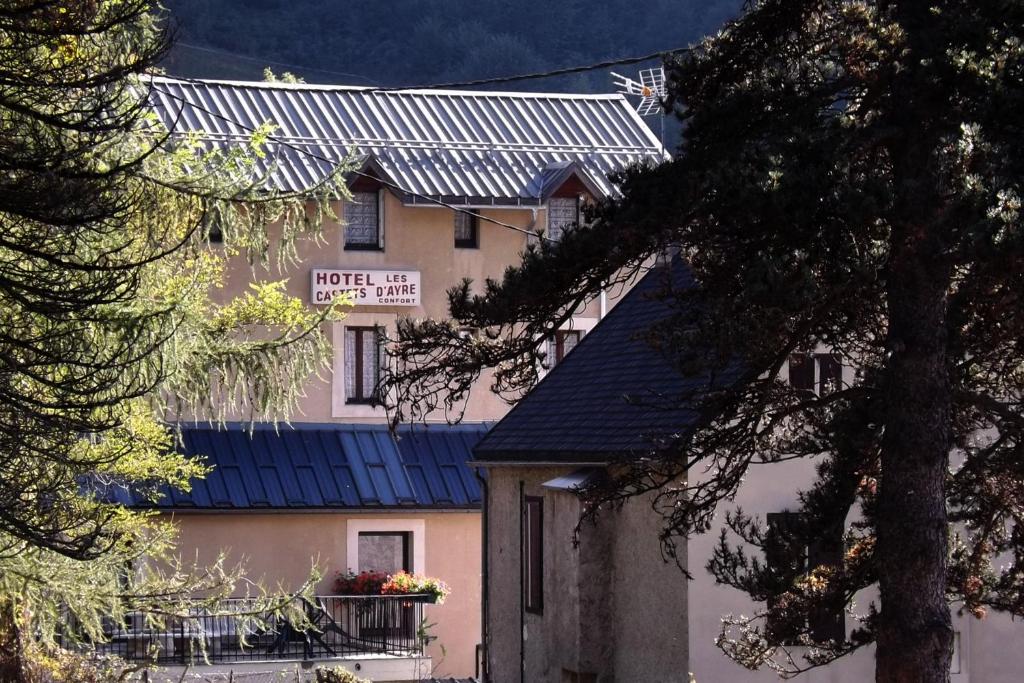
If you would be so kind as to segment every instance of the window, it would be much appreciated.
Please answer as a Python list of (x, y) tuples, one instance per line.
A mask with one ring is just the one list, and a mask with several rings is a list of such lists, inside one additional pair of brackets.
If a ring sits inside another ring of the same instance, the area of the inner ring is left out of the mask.
[(549, 200), (547, 210), (548, 224), (546, 235), (549, 239), (557, 241), (561, 238), (565, 231), (580, 224), (580, 200), (576, 197), (565, 198), (561, 197), (554, 197)]
[(223, 244), (224, 240), (223, 228), (221, 222), (218, 220), (214, 220), (209, 226), (207, 234), (207, 241), (211, 244)]
[(372, 571), (394, 574), (400, 571), (412, 573), (411, 533), (402, 531), (396, 532), (374, 532), (358, 532), (358, 563), (357, 572)]
[(380, 369), (382, 361), (381, 328), (376, 327), (346, 327), (345, 332), (344, 368), (346, 403), (377, 403), (376, 391), (380, 376)]
[(454, 246), (457, 248), (478, 248), (479, 244), (478, 239), (479, 232), (478, 217), (470, 213), (463, 211), (456, 211), (454, 215)]
[(545, 364), (548, 369), (552, 368), (562, 361), (565, 357), (579, 342), (581, 338), (581, 332), (577, 330), (561, 330), (556, 332), (554, 338), (548, 338)]
[(346, 204), (344, 233), (345, 237), (345, 249), (350, 250), (366, 249), (375, 250), (381, 248), (381, 229), (380, 212), (381, 196), (379, 191), (373, 192), (353, 192), (351, 201)]
[(809, 529), (804, 515), (791, 512), (767, 514), (768, 527), (765, 546), (765, 560), (774, 578), (772, 588), (774, 595), (767, 600), (770, 609), (766, 635), (772, 642), (783, 645), (798, 645), (798, 635), (807, 632), (813, 641), (843, 640), (845, 636), (844, 604), (823, 605), (808, 615), (779, 609), (786, 593), (795, 582), (821, 566), (839, 566), (843, 558), (843, 540), (841, 524), (823, 534)]
[(523, 514), (523, 588), (525, 609), (530, 612), (537, 613), (542, 613), (543, 609), (543, 498), (526, 496)]
[(792, 353), (789, 359), (789, 381), (791, 386), (796, 389), (815, 392), (820, 396), (824, 396), (842, 386), (842, 364), (840, 359), (837, 355), (826, 353), (807, 354), (803, 353)]

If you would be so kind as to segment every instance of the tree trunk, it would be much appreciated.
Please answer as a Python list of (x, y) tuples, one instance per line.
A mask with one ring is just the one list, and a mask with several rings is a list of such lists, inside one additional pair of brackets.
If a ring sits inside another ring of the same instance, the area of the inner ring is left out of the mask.
[(2, 599), (0, 603), (0, 681), (11, 683), (24, 683), (26, 679), (21, 635), (15, 605), (10, 599)]
[(902, 231), (893, 247), (888, 286), (890, 358), (886, 392), (888, 410), (882, 446), (878, 500), (876, 561), (879, 579), (881, 606), (877, 636), (876, 683), (944, 683), (948, 681), (953, 637), (949, 607), (946, 598), (948, 537), (945, 484), (951, 439), (951, 399), (947, 363), (946, 311), (949, 276), (935, 237), (925, 225)]

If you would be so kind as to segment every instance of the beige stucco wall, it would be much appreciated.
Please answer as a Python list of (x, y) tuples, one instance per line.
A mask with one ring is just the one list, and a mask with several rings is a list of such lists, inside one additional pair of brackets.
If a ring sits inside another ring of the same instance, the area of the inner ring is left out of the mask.
[[(334, 348), (333, 362), (320, 376), (310, 379), (292, 422), (383, 423), (387, 419), (382, 408), (344, 403), (344, 326), (381, 325), (393, 333), (397, 317), (447, 317), (447, 289), (467, 277), (475, 281), (474, 291), (482, 291), (486, 278), (500, 278), (507, 266), (517, 264), (529, 238), (526, 234), (484, 221), (479, 221), (479, 249), (454, 248), (454, 211), (430, 206), (403, 206), (396, 195), (384, 190), (384, 249), (380, 251), (345, 251), (342, 220), (327, 220), (321, 241), (301, 240), (296, 244), (296, 259), (279, 269), (275, 252), (279, 229), (271, 226), (270, 265), (253, 267), (241, 256), (231, 259), (226, 267), (226, 285), (218, 295), (225, 300), (246, 293), (251, 282), (287, 279), (287, 292), (310, 304), (310, 275), (314, 268), (416, 270), (421, 272), (421, 305), (413, 307), (358, 306), (348, 310), (345, 321), (328, 324), (325, 331)], [(209, 562), (224, 547), (234, 562), (245, 557), (249, 575), (271, 585), (296, 586), (308, 575), (313, 558), (329, 573), (346, 568), (346, 520), (373, 517), (373, 513), (351, 515), (324, 513), (320, 514), (179, 514), (182, 555), (192, 557), (198, 551), (201, 562)], [(415, 514), (425, 521), (426, 572), (450, 582), (454, 592), (446, 605), (426, 608), (438, 639), (429, 652), (440, 674), (467, 676), (474, 673), (474, 650), (480, 636), (481, 558), (480, 513)], [(490, 382), (486, 373), (474, 390), (465, 421), (498, 421), (510, 406), (487, 390)], [(546, 226), (545, 210), (474, 209), (489, 218), (528, 230)], [(599, 321), (602, 302), (595, 300), (573, 317), (573, 328), (587, 331)], [(606, 311), (615, 305), (626, 288), (618, 287), (605, 298)], [(343, 221), (344, 207), (336, 204), (335, 211)], [(319, 591), (330, 588), (326, 578)], [(448, 656), (440, 655), (443, 644)]]
[[(310, 303), (310, 273), (313, 268), (415, 270), (421, 273), (421, 306), (359, 306), (349, 309), (346, 322), (329, 325), (326, 331), (335, 349), (333, 367), (309, 383), (296, 420), (311, 421), (381, 422), (385, 420), (384, 410), (364, 405), (345, 405), (343, 390), (343, 330), (345, 325), (382, 326), (392, 333), (398, 316), (447, 318), (447, 290), (467, 277), (474, 281), (473, 291), (482, 292), (486, 278), (500, 279), (507, 266), (517, 264), (529, 238), (526, 234), (481, 220), (479, 224), (479, 249), (454, 248), (454, 210), (429, 206), (404, 206), (396, 195), (384, 189), (384, 249), (380, 251), (344, 250), (343, 225), (338, 219), (325, 222), (322, 241), (302, 240), (297, 245), (297, 263), (278, 269), (272, 250), (270, 267), (252, 268), (244, 258), (234, 258), (229, 265), (223, 297), (242, 295), (253, 280), (262, 281), (287, 279), (287, 292)], [(468, 421), (496, 421), (508, 411), (508, 403), (488, 391), (490, 376), (486, 373), (473, 393), (464, 418)], [(545, 209), (472, 209), (484, 216), (529, 231), (546, 225)], [(595, 300), (574, 316), (573, 327), (588, 331), (600, 318), (600, 300)], [(624, 288), (618, 287), (605, 298), (608, 310), (620, 299)], [(344, 207), (336, 204), (336, 211), (343, 221)], [(272, 244), (279, 232), (271, 228)], [(442, 413), (432, 419), (445, 420)]]
[[(493, 681), (501, 683), (520, 681), (520, 481), (525, 495), (544, 497), (544, 614), (522, 613), (522, 626), (525, 667), (524, 679), (531, 682), (596, 681), (685, 683), (688, 679), (686, 619), (687, 589), (685, 577), (675, 565), (663, 563), (658, 545), (656, 519), (645, 500), (632, 501), (620, 510), (604, 512), (597, 522), (582, 525), (577, 547), (572, 538), (582, 509), (574, 494), (542, 488), (541, 483), (576, 469), (572, 467), (495, 467), (489, 469), (488, 521), (489, 585), (489, 656)], [(572, 673), (594, 676), (573, 680)]]
[(334, 574), (349, 567), (347, 548), (350, 523), (389, 526), (423, 527), (423, 566), (414, 569), (445, 580), (452, 587), (452, 594), (443, 605), (425, 605), (425, 617), (435, 624), (431, 632), (438, 637), (426, 652), (433, 660), (438, 675), (469, 676), (474, 673), (476, 644), (480, 641), (481, 625), (480, 599), (481, 514), (475, 511), (415, 514), (361, 513), (220, 513), (216, 514), (186, 513), (172, 516), (180, 532), (179, 551), (187, 562), (198, 556), (199, 563), (207, 564), (215, 559), (220, 549), (225, 551), (231, 564), (244, 563), (248, 577), (275, 588), (279, 583), (287, 590), (297, 588), (309, 575), (314, 561), (324, 576), (317, 588), (317, 594), (331, 594)]

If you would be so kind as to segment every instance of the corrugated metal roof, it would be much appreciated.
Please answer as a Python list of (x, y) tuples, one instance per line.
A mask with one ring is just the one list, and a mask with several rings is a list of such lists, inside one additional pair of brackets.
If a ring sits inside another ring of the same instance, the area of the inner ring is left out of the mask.
[(672, 268), (658, 267), (649, 272), (568, 355), (551, 370), (543, 380), (482, 438), (474, 450), (476, 460), (492, 462), (536, 462), (599, 463), (633, 455), (647, 455), (654, 440), (686, 431), (699, 416), (690, 397), (711, 387), (726, 387), (740, 378), (742, 368), (736, 363), (711, 377), (708, 373), (683, 374), (672, 361), (643, 338), (643, 331), (679, 312), (663, 294), (697, 286), (688, 267), (677, 261)]
[[(606, 195), (616, 192), (606, 176), (639, 162), (659, 163), (667, 157), (659, 141), (621, 95), (572, 95), (430, 90), (390, 90), (298, 84), (183, 80), (152, 76), (151, 102), (165, 125), (180, 133), (198, 133), (211, 142), (242, 142), (250, 140), (250, 129), (273, 122), (276, 141), (267, 142), (269, 152), (259, 172), (270, 171), (269, 181), (279, 190), (294, 191), (311, 188), (352, 151), (410, 193), (447, 198), (540, 201), (550, 189), (543, 186), (552, 166), (572, 161)], [(287, 147), (294, 146), (330, 160), (329, 164)]]
[[(487, 424), (402, 426), (397, 442), (383, 425), (296, 423), (292, 425), (256, 425), (250, 435), (248, 425), (230, 424), (223, 428), (191, 425), (182, 428), (183, 453), (190, 456), (203, 456), (214, 469), (205, 479), (193, 480), (190, 493), (165, 488), (156, 507), (193, 510), (406, 508), (457, 509), (479, 508), (482, 499), (479, 484), (467, 463), (472, 449), (486, 431)], [(113, 488), (107, 495), (125, 504), (148, 508), (154, 505), (121, 488)]]

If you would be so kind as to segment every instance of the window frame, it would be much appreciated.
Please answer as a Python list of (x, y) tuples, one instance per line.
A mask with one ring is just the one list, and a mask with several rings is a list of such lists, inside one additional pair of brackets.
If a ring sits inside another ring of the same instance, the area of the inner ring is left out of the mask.
[[(414, 573), (413, 568), (413, 555), (414, 533), (410, 530), (368, 530), (356, 530), (356, 543), (360, 538), (371, 536), (401, 537), (403, 541), (402, 554), (402, 566), (401, 570), (407, 573)], [(360, 570), (357, 565), (354, 569), (358, 574)], [(366, 571), (381, 571), (378, 568)]]
[[(833, 392), (843, 388), (843, 365), (841, 356), (828, 352), (819, 352), (811, 353), (793, 352), (787, 360), (788, 384), (796, 390), (812, 392), (819, 397), (823, 397)], [(801, 369), (798, 373), (794, 373), (795, 360), (797, 365), (809, 364), (809, 369)], [(800, 384), (794, 383), (795, 376), (800, 376)]]
[(375, 198), (374, 202), (366, 202), (375, 204), (376, 218), (376, 240), (372, 242), (350, 242), (346, 228), (348, 227), (347, 222), (342, 226), (344, 251), (383, 251), (383, 192), (379, 189), (367, 191), (353, 191), (351, 199), (345, 203), (349, 206), (357, 203), (356, 198), (361, 195), (366, 196), (373, 195)]
[(576, 340), (569, 352), (573, 349), (582, 341), (583, 335), (583, 331), (579, 329), (570, 329), (566, 330), (557, 330), (553, 336), (547, 338), (545, 364), (545, 369), (549, 371), (565, 360), (567, 353), (565, 350), (565, 341), (567, 337), (574, 336)]
[(525, 611), (535, 614), (543, 614), (544, 600), (544, 513), (543, 496), (525, 496), (523, 500), (523, 535), (522, 539), (523, 577), (523, 603)]
[[(808, 576), (811, 570), (820, 566), (840, 566), (844, 558), (843, 530), (841, 525), (825, 536), (807, 537), (806, 514), (789, 511), (767, 513), (766, 518), (769, 530), (765, 540), (765, 557), (766, 569), (776, 564), (776, 571), (785, 571), (786, 567), (779, 567), (773, 560), (772, 534), (787, 529), (792, 533), (804, 535), (790, 539), (788, 550), (800, 548), (800, 556), (787, 558), (777, 555), (775, 559), (787, 560), (793, 573), (793, 580), (801, 576)], [(808, 616), (799, 633), (794, 632), (794, 624), (784, 624), (781, 634), (772, 634), (772, 603), (782, 597), (780, 593), (768, 598), (769, 617), (766, 624), (766, 637), (780, 646), (801, 646), (798, 635), (805, 632), (813, 642), (822, 643), (832, 640), (842, 641), (846, 638), (845, 615), (845, 605), (823, 606)]]
[(348, 569), (353, 569), (359, 565), (358, 538), (361, 532), (379, 533), (392, 531), (397, 532), (409, 532), (412, 546), (412, 573), (427, 574), (426, 557), (426, 524), (423, 518), (401, 518), (397, 519), (378, 517), (360, 517), (356, 519), (348, 519), (345, 523), (346, 545), (346, 565)]
[[(475, 249), (479, 249), (479, 217), (474, 213), (466, 211), (455, 210), (453, 219), (454, 241), (454, 248)], [(470, 238), (459, 239), (458, 232), (460, 216), (469, 221)]]
[[(545, 237), (555, 242), (560, 241), (567, 228), (571, 230), (579, 227), (582, 222), (582, 203), (580, 195), (570, 197), (565, 197), (553, 196), (548, 199), (547, 209), (546, 213), (547, 223)], [(558, 232), (556, 236), (553, 231), (553, 202), (564, 202), (568, 203), (570, 201), (574, 202), (575, 210), (575, 219), (571, 224), (558, 226)]]
[[(350, 331), (355, 333), (353, 364), (353, 371), (345, 374), (345, 384), (344, 391), (345, 403), (349, 405), (368, 405), (375, 406), (380, 404), (379, 395), (377, 390), (380, 380), (383, 347), (381, 343), (382, 327), (375, 325), (370, 326), (344, 326), (343, 355), (348, 353), (348, 335)], [(376, 360), (375, 385), (371, 390), (371, 396), (364, 396), (365, 390), (363, 386), (364, 355), (362, 348), (363, 335), (368, 332), (374, 332), (374, 339)], [(349, 381), (353, 382), (353, 396), (349, 395)]]
[(220, 247), (224, 245), (224, 234), (221, 220), (213, 220), (209, 226), (206, 235), (206, 240), (209, 245)]

